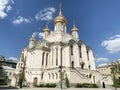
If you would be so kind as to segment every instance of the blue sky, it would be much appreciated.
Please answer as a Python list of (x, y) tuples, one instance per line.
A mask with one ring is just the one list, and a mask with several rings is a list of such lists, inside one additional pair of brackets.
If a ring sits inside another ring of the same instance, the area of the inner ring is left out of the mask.
[(79, 28), (79, 38), (84, 41), (86, 45), (90, 46), (93, 50), (95, 58), (96, 65), (103, 63), (114, 61), (116, 61), (120, 56), (120, 4), (120, 0), (0, 0), (0, 42), (1, 40), (0, 47), (0, 54), (5, 56), (8, 59), (15, 59), (13, 60), (19, 59), (22, 49), (27, 45), (32, 34), (34, 34), (35, 35), (37, 39), (41, 39), (42, 33), (42, 31), (47, 21), (49, 23), (49, 27), (53, 32), (53, 22), (54, 18), (58, 15), (59, 5), (60, 1), (62, 4), (62, 10), (63, 14), (66, 18), (68, 21), (67, 30), (70, 34), (71, 27), (72, 29), (73, 20), (75, 20), (77, 28)]

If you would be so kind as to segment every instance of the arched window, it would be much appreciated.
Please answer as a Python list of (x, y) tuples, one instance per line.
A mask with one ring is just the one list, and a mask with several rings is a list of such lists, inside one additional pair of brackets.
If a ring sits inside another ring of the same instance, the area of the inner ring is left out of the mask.
[(73, 46), (71, 46), (71, 55), (73, 55)]
[(56, 79), (58, 79), (58, 75), (59, 74), (55, 73), (56, 75)]
[(89, 61), (89, 53), (87, 49), (87, 58)]
[(62, 65), (62, 47), (61, 49), (61, 67)]
[(52, 66), (53, 66), (54, 54), (54, 49), (52, 49)]
[(50, 73), (48, 73), (49, 79), (51, 79), (51, 77)]
[(34, 79), (34, 80), (33, 84), (36, 85), (37, 85), (38, 80), (36, 76)]
[(54, 74), (52, 72), (52, 79), (54, 79)]
[(90, 69), (91, 67), (89, 64), (88, 68)]
[(82, 58), (81, 46), (79, 46), (79, 48), (80, 58)]
[(46, 55), (46, 67), (48, 63), (48, 52)]
[(56, 47), (56, 67), (58, 64), (58, 47)]
[(44, 63), (44, 53), (43, 51), (42, 60), (42, 67)]
[(41, 81), (43, 78), (43, 73), (44, 75), (43, 71), (41, 75)]

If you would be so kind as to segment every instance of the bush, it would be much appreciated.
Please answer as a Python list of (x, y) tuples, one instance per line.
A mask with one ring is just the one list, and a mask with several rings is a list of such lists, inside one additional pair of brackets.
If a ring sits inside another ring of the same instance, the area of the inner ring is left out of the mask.
[(52, 88), (56, 87), (56, 84), (54, 83), (46, 83), (48, 84), (43, 85), (45, 84), (35, 85), (35, 87), (45, 87)]
[(114, 79), (114, 85), (112, 86), (120, 88), (120, 80), (118, 79)]
[(44, 84), (40, 84), (39, 87), (44, 87)]
[(44, 86), (47, 87), (51, 87), (49, 88), (53, 87), (56, 87), (56, 84), (54, 83), (48, 83)]
[(70, 84), (67, 76), (66, 74), (65, 83), (67, 88), (71, 87), (70, 86)]
[(75, 87), (78, 88), (82, 88), (83, 86), (83, 85), (79, 83), (78, 85), (77, 83)]
[(81, 83), (75, 85), (77, 86), (74, 87), (79, 88), (97, 88), (99, 87), (95, 84), (86, 83), (80, 84)]

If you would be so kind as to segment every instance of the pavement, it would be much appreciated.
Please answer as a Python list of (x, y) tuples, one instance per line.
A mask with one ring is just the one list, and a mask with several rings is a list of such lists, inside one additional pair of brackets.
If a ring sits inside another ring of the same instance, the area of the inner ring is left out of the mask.
[(120, 90), (120, 88), (116, 88), (118, 89), (111, 87), (113, 88), (108, 87), (110, 88), (106, 87), (108, 88), (67, 88), (63, 89), (57, 88), (26, 88), (24, 87), (20, 89), (21, 88), (7, 86), (0, 86), (0, 90)]

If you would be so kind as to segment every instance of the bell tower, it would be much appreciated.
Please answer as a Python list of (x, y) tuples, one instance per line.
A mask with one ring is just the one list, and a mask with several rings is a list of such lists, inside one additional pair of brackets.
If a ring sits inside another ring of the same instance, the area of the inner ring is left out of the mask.
[(46, 27), (44, 29), (43, 28), (44, 36), (43, 38), (44, 38), (50, 34), (50, 29), (48, 27), (48, 23), (46, 23)]
[(62, 5), (60, 3), (59, 8), (60, 8), (58, 16), (54, 19), (54, 31), (63, 32), (65, 33), (66, 31), (67, 20), (65, 18), (62, 14)]
[(75, 26), (75, 22), (73, 22), (73, 28), (71, 29), (71, 33), (74, 38), (77, 39), (79, 38), (78, 32), (78, 28)]

